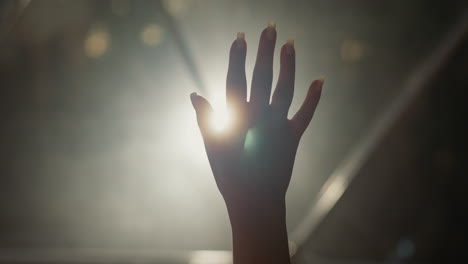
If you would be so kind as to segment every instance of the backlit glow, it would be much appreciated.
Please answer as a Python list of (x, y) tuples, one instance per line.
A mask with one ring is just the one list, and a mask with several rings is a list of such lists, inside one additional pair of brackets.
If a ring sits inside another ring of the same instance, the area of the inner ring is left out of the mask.
[(209, 250), (204, 250), (202, 251), (194, 251), (192, 254), (189, 264), (228, 264), (232, 263), (232, 252), (228, 251), (213, 250), (207, 251)]
[(218, 110), (214, 112), (212, 119), (212, 126), (215, 131), (219, 132), (226, 131), (230, 125), (232, 120), (231, 119), (231, 114), (225, 109), (224, 111), (220, 111)]
[(227, 131), (232, 124), (233, 122), (233, 114), (232, 112), (226, 105), (224, 97), (222, 94), (220, 94), (211, 99), (211, 103), (213, 107), (214, 111), (212, 116), (211, 119), (211, 125), (214, 131), (219, 132)]

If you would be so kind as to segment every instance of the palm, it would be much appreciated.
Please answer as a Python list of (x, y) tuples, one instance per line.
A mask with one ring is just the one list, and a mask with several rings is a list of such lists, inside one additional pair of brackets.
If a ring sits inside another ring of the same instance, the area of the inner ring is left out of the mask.
[(212, 130), (209, 125), (209, 120), (213, 110), (208, 102), (202, 97), (195, 94), (191, 95), (192, 102), (197, 112), (197, 118), (204, 140), (208, 158), (218, 186), (226, 202), (244, 200), (248, 201), (254, 198), (284, 198), (290, 180), (296, 152), (301, 135), (309, 124), (320, 96), (323, 80), (313, 82), (303, 105), (296, 115), (290, 121), (286, 117), (293, 97), (295, 64), (295, 53), (292, 41), (288, 41), (282, 48), (279, 80), (270, 105), (269, 101), (271, 92), (273, 56), (276, 39), (276, 30), (272, 24), (262, 32), (252, 81), (250, 101), (246, 101), (247, 88), (245, 74), (245, 67), (246, 45), (243, 35), (239, 33), (231, 48), (226, 88), (227, 103), (234, 117), (231, 127), (222, 133)]

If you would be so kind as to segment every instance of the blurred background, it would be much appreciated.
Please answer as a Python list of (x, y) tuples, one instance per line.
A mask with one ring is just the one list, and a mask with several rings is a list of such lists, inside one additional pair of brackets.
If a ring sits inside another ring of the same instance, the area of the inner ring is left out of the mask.
[[(117, 0), (107, 1), (13, 0), (0, 3), (0, 263), (230, 263), (230, 227), (224, 204), (213, 180), (188, 95), (194, 91), (207, 97), (217, 109), (222, 109), (229, 47), (239, 31), (245, 32), (248, 49), (246, 70), (250, 81), (260, 33), (269, 21), (277, 22), (277, 47), (294, 37), (297, 56), (295, 96), (290, 114), (298, 109), (312, 80), (325, 75), (326, 81), (320, 106), (301, 142), (287, 199), (287, 217), (293, 263), (444, 263), (464, 256), (468, 246), (467, 209), (466, 201), (468, 132), (466, 128), (468, 74), (468, 1), (387, 1), (189, 0), (141, 1)], [(280, 68), (275, 60), (274, 73)]]

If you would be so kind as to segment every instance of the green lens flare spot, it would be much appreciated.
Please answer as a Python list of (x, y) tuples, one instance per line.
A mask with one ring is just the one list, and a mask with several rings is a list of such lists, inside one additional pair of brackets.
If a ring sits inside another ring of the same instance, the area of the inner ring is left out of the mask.
[(258, 146), (258, 129), (252, 128), (247, 131), (247, 133), (246, 138), (244, 144), (244, 152), (249, 155), (255, 154), (256, 150), (256, 149)]

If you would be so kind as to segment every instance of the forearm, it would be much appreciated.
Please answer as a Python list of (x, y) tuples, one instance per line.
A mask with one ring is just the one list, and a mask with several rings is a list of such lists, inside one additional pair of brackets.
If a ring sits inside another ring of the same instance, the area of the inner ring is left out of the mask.
[(280, 201), (252, 202), (242, 204), (242, 206), (228, 206), (229, 215), (231, 221), (233, 241), (233, 252), (234, 264), (290, 264), (287, 232), (286, 225), (286, 212), (284, 198)]

